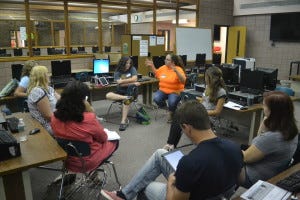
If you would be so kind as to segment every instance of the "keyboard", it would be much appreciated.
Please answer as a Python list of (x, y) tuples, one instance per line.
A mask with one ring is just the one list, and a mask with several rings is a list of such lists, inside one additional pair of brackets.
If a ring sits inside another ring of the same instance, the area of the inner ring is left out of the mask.
[(12, 118), (7, 118), (6, 120), (9, 130), (13, 133), (17, 133), (18, 131), (18, 125), (19, 119), (15, 117), (10, 117)]
[(295, 192), (300, 191), (300, 170), (296, 172), (285, 178), (281, 180), (276, 184), (277, 186), (282, 188), (291, 192)]
[(249, 88), (245, 88), (241, 87), (240, 90), (242, 93), (247, 93), (255, 95), (259, 95), (262, 94), (262, 91), (260, 90)]
[(149, 81), (152, 79), (150, 78), (144, 77), (139, 79), (138, 78), (138, 82), (142, 82)]
[(17, 143), (17, 140), (8, 132), (4, 130), (0, 130), (0, 144), (13, 144)]
[(72, 80), (72, 77), (67, 77), (61, 76), (63, 77), (52, 77), (51, 79), (51, 83), (55, 85), (56, 84), (67, 83)]

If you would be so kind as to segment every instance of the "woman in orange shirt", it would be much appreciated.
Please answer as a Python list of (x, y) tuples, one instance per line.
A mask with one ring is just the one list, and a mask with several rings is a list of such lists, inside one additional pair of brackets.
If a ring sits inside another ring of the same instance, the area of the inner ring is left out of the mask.
[(157, 69), (154, 65), (152, 60), (146, 60), (145, 64), (150, 67), (152, 71), (155, 75), (155, 77), (159, 79), (159, 89), (154, 95), (154, 102), (160, 107), (166, 106), (166, 100), (168, 100), (169, 117), (168, 122), (171, 122), (173, 114), (177, 107), (177, 105), (180, 100), (180, 94), (184, 89), (186, 78), (185, 73), (183, 69), (183, 64), (181, 59), (178, 55), (168, 54), (165, 60), (165, 64)]

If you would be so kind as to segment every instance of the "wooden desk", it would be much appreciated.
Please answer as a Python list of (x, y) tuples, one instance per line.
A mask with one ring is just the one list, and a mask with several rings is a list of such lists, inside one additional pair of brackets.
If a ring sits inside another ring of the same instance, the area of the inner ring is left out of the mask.
[(294, 75), (292, 76), (289, 77), (294, 81), (300, 81), (300, 75)]
[[(41, 132), (37, 134), (33, 135), (29, 135), (27, 141), (20, 143), (21, 147), (21, 156), (19, 157), (7, 160), (0, 163), (0, 200), (19, 200), (32, 199), (32, 194), (31, 189), (30, 178), (29, 174), (27, 170), (31, 168), (46, 164), (57, 161), (66, 159), (67, 154), (57, 143), (43, 127), (36, 120), (31, 117), (29, 113), (16, 113), (12, 115), (18, 118), (23, 118), (25, 123), (25, 131), (28, 132), (34, 128), (40, 128)], [(18, 133), (14, 134), (18, 141), (19, 136)]]
[[(139, 91), (140, 89), (142, 90), (143, 104), (147, 106), (151, 106), (152, 104), (152, 100), (153, 86), (159, 82), (158, 79), (154, 78), (152, 78), (148, 81), (140, 82)], [(106, 97), (105, 96), (107, 92), (116, 90), (117, 84), (111, 84), (107, 86), (98, 87), (92, 84), (88, 83), (90, 90), (90, 100), (93, 101), (106, 99)]]

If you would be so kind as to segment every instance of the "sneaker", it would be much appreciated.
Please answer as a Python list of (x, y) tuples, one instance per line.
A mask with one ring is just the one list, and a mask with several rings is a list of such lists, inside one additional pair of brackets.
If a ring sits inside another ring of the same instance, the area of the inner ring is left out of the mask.
[[(64, 182), (63, 186), (71, 185), (71, 184), (75, 182), (76, 178), (76, 174), (72, 174), (72, 173), (70, 174), (66, 174), (64, 177)], [(59, 183), (60, 184), (62, 179), (62, 175), (60, 175), (54, 179), (53, 182), (53, 183), (57, 184), (55, 183)]]
[(135, 100), (133, 96), (128, 96), (127, 99), (126, 99), (122, 102), (126, 105), (128, 105)]
[(118, 196), (117, 197), (117, 192), (115, 191), (110, 192), (110, 191), (105, 190), (101, 190), (101, 194), (105, 199), (110, 200), (126, 200), (122, 198)]
[(129, 119), (127, 119), (125, 123), (121, 123), (119, 129), (119, 131), (125, 131), (129, 124)]
[(174, 150), (174, 145), (168, 144), (167, 144), (162, 148), (168, 151), (170, 151)]

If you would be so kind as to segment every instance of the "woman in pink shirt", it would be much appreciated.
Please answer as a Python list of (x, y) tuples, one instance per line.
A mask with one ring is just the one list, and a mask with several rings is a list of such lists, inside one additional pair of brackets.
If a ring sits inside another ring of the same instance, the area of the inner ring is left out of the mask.
[[(86, 97), (89, 95), (89, 91), (88, 86), (81, 82), (77, 81), (71, 81), (64, 89), (61, 95), (61, 99), (56, 104), (56, 110), (51, 118), (51, 126), (55, 137), (72, 140), (84, 141), (90, 145), (91, 153), (89, 156), (84, 157), (87, 172), (95, 169), (117, 149), (118, 145), (118, 141), (108, 141), (107, 136), (102, 125), (98, 121), (93, 109), (88, 102)], [(70, 157), (67, 162), (67, 167), (70, 171), (77, 172), (81, 172), (81, 163), (79, 157)]]

